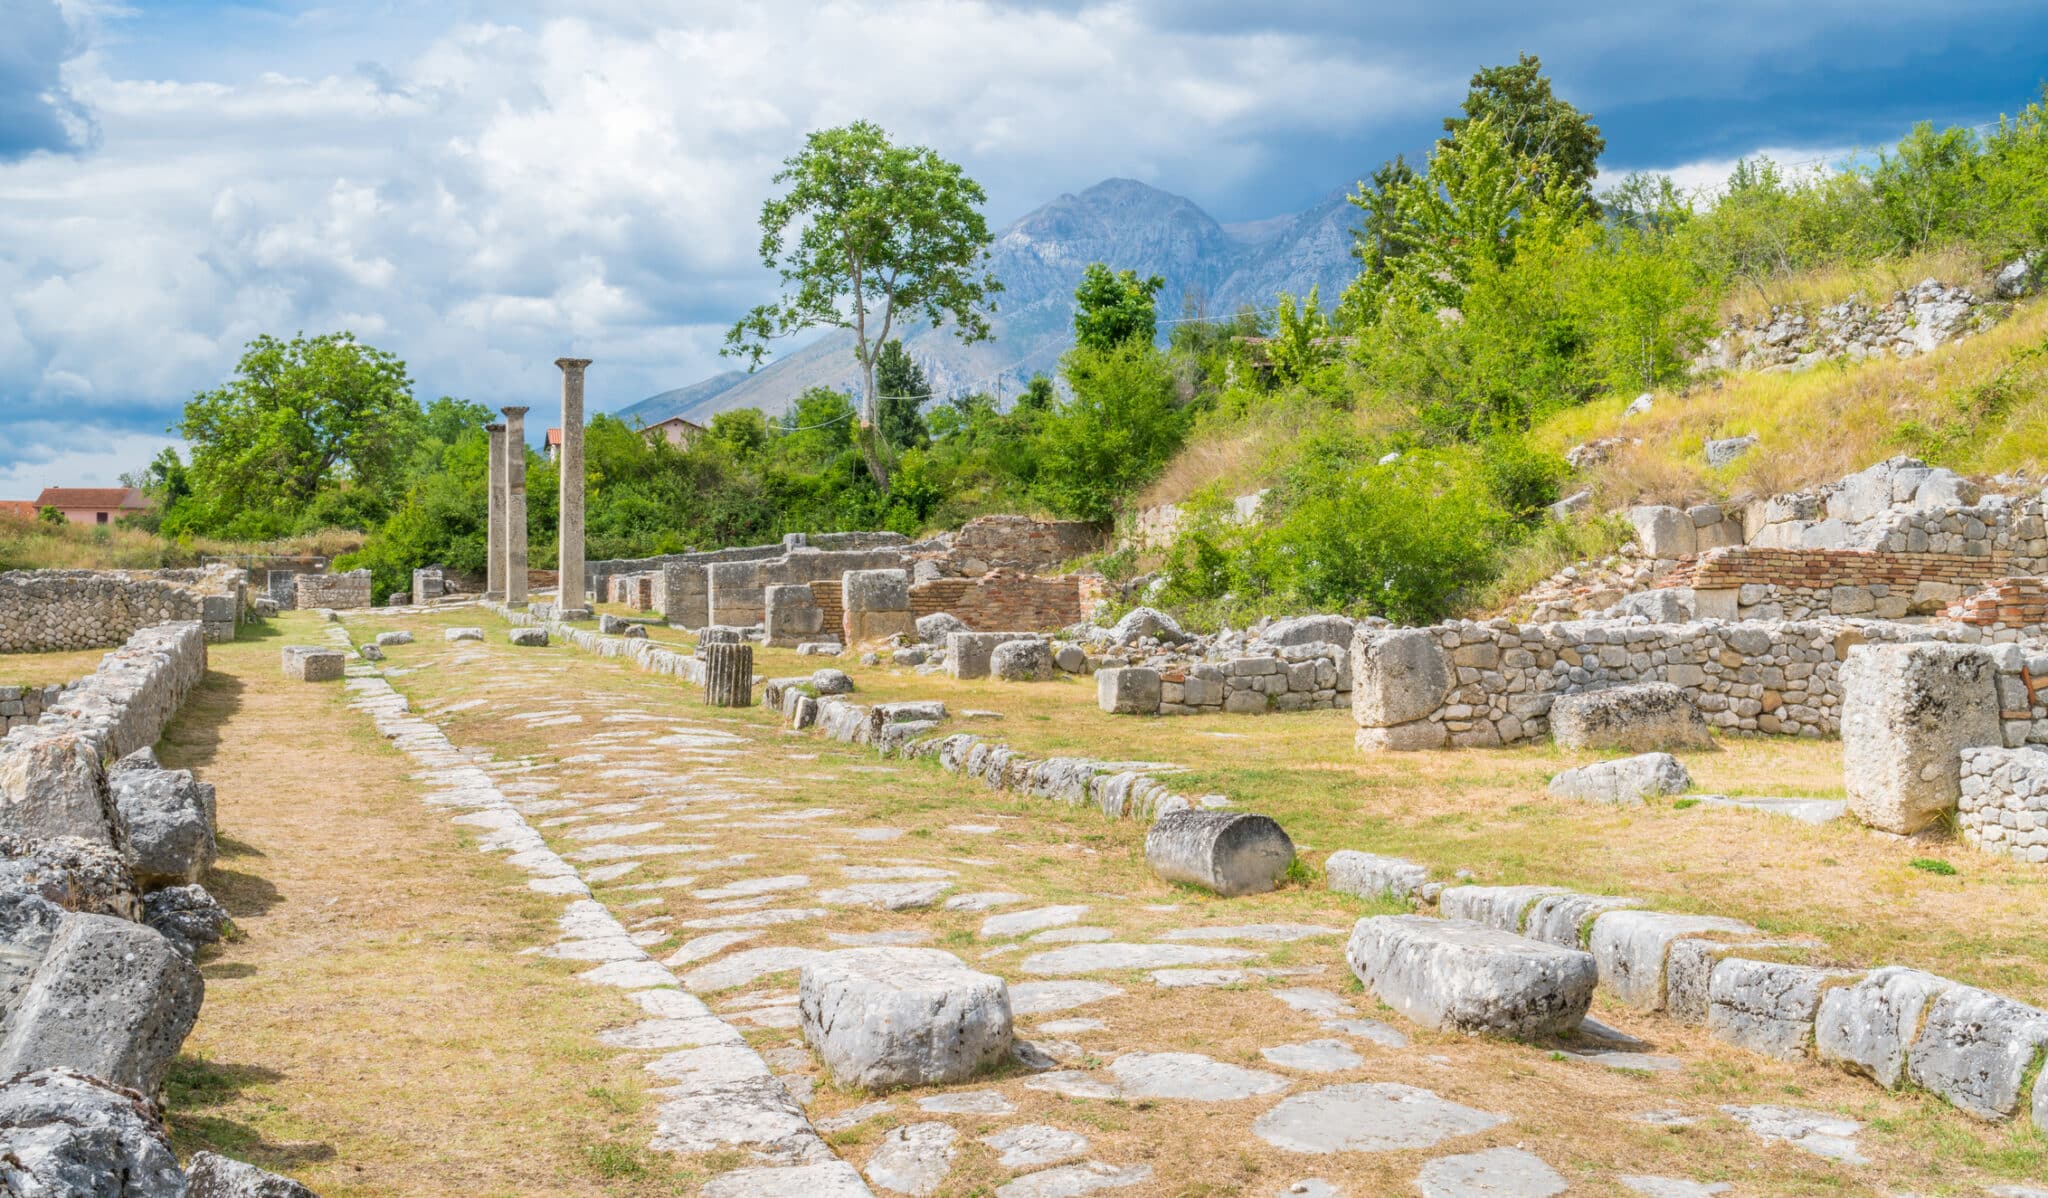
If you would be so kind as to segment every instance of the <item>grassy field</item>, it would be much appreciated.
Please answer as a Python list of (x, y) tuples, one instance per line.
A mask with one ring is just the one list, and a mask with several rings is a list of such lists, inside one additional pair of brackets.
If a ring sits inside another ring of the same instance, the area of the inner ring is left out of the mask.
[(0, 685), (42, 686), (69, 682), (93, 673), (109, 650), (97, 649), (14, 654), (0, 654)]
[[(968, 684), (854, 667), (864, 701), (927, 696), (1006, 713), (988, 728), (1021, 748), (1184, 763), (1191, 792), (1215, 788), (1280, 819), (1309, 847), (1310, 861), (1339, 846), (1411, 853), (1446, 876), (1462, 865), (1486, 881), (1542, 880), (1626, 891), (1672, 907), (1754, 916), (1774, 930), (1824, 932), (1835, 960), (1869, 949), (2000, 984), (2031, 979), (2044, 953), (2024, 923), (2044, 895), (2037, 883), (1965, 860), (1959, 877), (1936, 879), (1904, 867), (1904, 846), (1879, 846), (1852, 832), (1694, 810), (1620, 814), (1549, 803), (1539, 783), (1566, 760), (1537, 750), (1372, 759), (1353, 754), (1342, 714), (1245, 719), (1115, 720), (1096, 712), (1086, 683)], [(753, 743), (727, 770), (737, 787), (764, 795), (762, 831), (714, 822), (688, 825), (716, 853), (755, 853), (754, 859), (688, 874), (698, 888), (774, 873), (831, 871), (837, 862), (939, 866), (960, 872), (959, 890), (1014, 890), (1035, 903), (1081, 903), (1122, 942), (1204, 924), (1299, 921), (1341, 928), (1381, 907), (1327, 891), (1312, 876), (1273, 894), (1227, 901), (1159, 882), (1142, 861), (1143, 826), (1088, 810), (992, 792), (921, 763), (878, 762), (870, 753), (787, 732), (767, 712), (706, 710), (696, 689), (567, 649), (510, 650), (490, 620), (489, 666), (448, 670), (436, 626), (478, 621), (472, 612), (412, 619), (421, 641), (390, 651), (417, 710), (440, 712), (453, 737), (569, 785), (604, 765), (575, 765), (607, 740), (605, 713), (647, 713), (742, 734)], [(1574, 1182), (1574, 1193), (1617, 1193), (1615, 1171), (1667, 1173), (1736, 1183), (1744, 1194), (1970, 1193), (1978, 1181), (2029, 1176), (2048, 1166), (2048, 1142), (2028, 1128), (1979, 1126), (1926, 1095), (1888, 1093), (1820, 1065), (1778, 1063), (1710, 1041), (1697, 1030), (1619, 1009), (1602, 997), (1597, 1013), (1686, 1061), (1676, 1074), (1600, 1069), (1552, 1048), (1418, 1033), (1414, 1051), (1367, 1051), (1366, 1075), (1424, 1085), (1455, 1100), (1514, 1114), (1498, 1142), (1528, 1145)], [(1086, 1130), (1099, 1160), (1152, 1163), (1159, 1175), (1134, 1196), (1271, 1194), (1301, 1175), (1324, 1176), (1359, 1194), (1407, 1192), (1421, 1153), (1304, 1158), (1274, 1151), (1247, 1133), (1264, 1105), (1066, 1099), (1031, 1090), (1013, 1070), (975, 1087), (1000, 1089), (1024, 1119)], [(1334, 986), (1367, 1008), (1333, 938), (1284, 944), (1259, 963), (1317, 973), (1200, 990), (1159, 990), (1140, 971), (1102, 975), (1128, 993), (1072, 1013), (1105, 1019), (1110, 1030), (1083, 1037), (1081, 1066), (1093, 1069), (1126, 1050), (1187, 1051), (1258, 1069), (1261, 1045), (1320, 1034), (1267, 993), (1287, 985)], [(1860, 1144), (1876, 1165), (1853, 1174), (1787, 1148), (1768, 1148), (1723, 1121), (1675, 1132), (1633, 1124), (1628, 1113), (1658, 1105), (1706, 1109), (1725, 1102), (1782, 1102), (1846, 1113), (1870, 1124)], [(1017, 983), (1019, 956), (976, 932), (983, 915), (934, 910), (837, 912), (828, 920), (780, 925), (745, 944), (835, 948), (834, 934), (914, 930)], [(1690, 759), (1704, 781), (1733, 790), (1825, 790), (1833, 746), (1756, 743)], [(645, 869), (596, 888), (601, 899), (654, 925), (707, 914), (686, 889)], [(707, 997), (741, 1025), (787, 996), (795, 974), (783, 972)], [(891, 1111), (831, 1137), (844, 1156), (860, 1164), (891, 1127), (930, 1118), (899, 1100)], [(986, 1149), (970, 1144), (942, 1194), (988, 1195), (1004, 1175)], [(810, 1113), (825, 1119), (874, 1099), (822, 1082)], [(1954, 898), (1996, 889), (2009, 930), (1968, 916)], [(1972, 942), (2033, 959), (2021, 969), (1969, 968)], [(765, 1053), (800, 1043), (792, 1029), (770, 1025), (747, 1033)], [(770, 649), (756, 667), (771, 676), (822, 663)], [(953, 1120), (975, 1136), (1011, 1120)], [(1885, 883), (1860, 900), (1841, 893), (1875, 877)], [(790, 812), (807, 834), (765, 819)], [(1910, 905), (1926, 909), (1918, 922), (1896, 918)]]

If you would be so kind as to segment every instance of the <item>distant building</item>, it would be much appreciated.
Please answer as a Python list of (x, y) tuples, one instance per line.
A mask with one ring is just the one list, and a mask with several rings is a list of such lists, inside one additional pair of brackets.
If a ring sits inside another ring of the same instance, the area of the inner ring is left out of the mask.
[(562, 428), (548, 428), (546, 432), (544, 442), (544, 455), (549, 462), (558, 462), (562, 445)]
[(17, 519), (32, 520), (38, 516), (38, 508), (34, 502), (25, 500), (0, 500), (0, 517), (9, 517)]
[(38, 509), (54, 508), (73, 524), (110, 525), (124, 514), (148, 510), (151, 504), (139, 489), (122, 487), (106, 488), (78, 488), (50, 487), (44, 489), (33, 505)]
[(644, 435), (659, 435), (678, 448), (686, 448), (708, 431), (705, 427), (677, 416), (646, 426), (642, 431)]

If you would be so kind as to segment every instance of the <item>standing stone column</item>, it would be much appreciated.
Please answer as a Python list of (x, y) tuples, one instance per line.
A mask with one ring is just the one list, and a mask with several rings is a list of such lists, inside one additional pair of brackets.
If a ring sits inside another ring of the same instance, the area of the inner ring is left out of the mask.
[(488, 600), (502, 600), (505, 594), (504, 551), (506, 507), (504, 488), (504, 444), (505, 424), (491, 423), (484, 426), (488, 436), (488, 460), (487, 579), (484, 598)]
[(585, 602), (584, 557), (584, 503), (585, 481), (583, 445), (584, 429), (584, 373), (592, 360), (563, 357), (554, 362), (563, 371), (561, 401), (561, 443), (559, 453), (558, 577), (559, 581), (557, 601), (560, 619), (589, 618), (590, 612)]
[(524, 406), (511, 406), (500, 409), (506, 417), (503, 454), (506, 501), (506, 526), (504, 542), (505, 601), (509, 606), (523, 608), (528, 603), (528, 539), (526, 497), (526, 471), (523, 417), (529, 409)]
[(705, 661), (705, 701), (708, 705), (727, 707), (744, 707), (752, 704), (752, 648), (748, 643), (700, 643), (700, 652)]

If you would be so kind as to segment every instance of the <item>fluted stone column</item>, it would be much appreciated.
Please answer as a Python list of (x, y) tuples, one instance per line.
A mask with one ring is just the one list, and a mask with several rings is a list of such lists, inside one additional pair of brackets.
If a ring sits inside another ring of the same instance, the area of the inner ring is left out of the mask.
[(559, 576), (558, 603), (561, 619), (588, 618), (590, 613), (585, 601), (584, 520), (585, 479), (583, 446), (584, 434), (584, 373), (592, 360), (564, 357), (554, 363), (562, 370), (561, 417), (562, 438), (559, 453), (558, 572)]
[(528, 545), (524, 416), (529, 409), (524, 406), (510, 406), (500, 409), (506, 418), (503, 456), (506, 500), (505, 563), (505, 602), (511, 607), (526, 607), (528, 600)]
[(491, 423), (484, 426), (488, 436), (488, 458), (487, 579), (484, 598), (490, 600), (502, 600), (505, 594), (504, 553), (506, 507), (505, 495), (504, 460), (505, 424)]

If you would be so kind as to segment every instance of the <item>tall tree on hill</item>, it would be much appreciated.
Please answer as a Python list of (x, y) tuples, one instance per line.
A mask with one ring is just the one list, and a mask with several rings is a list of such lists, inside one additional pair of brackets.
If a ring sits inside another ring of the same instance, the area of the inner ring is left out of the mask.
[(921, 412), (922, 406), (931, 398), (929, 382), (924, 372), (903, 348), (900, 340), (892, 340), (884, 344), (878, 357), (875, 376), (878, 395), (879, 430), (884, 443), (898, 450), (929, 445), (929, 432)]
[(865, 120), (814, 133), (773, 179), (787, 193), (763, 203), (761, 260), (779, 275), (784, 291), (779, 301), (754, 308), (730, 329), (723, 352), (761, 364), (769, 339), (819, 326), (850, 329), (864, 385), (859, 439), (864, 460), (878, 488), (886, 495), (889, 485), (888, 448), (881, 434), (876, 369), (898, 319), (925, 319), (935, 328), (950, 318), (960, 339), (971, 343), (991, 336), (988, 316), (1001, 283), (985, 270), (991, 238), (980, 210), (986, 194), (960, 167), (927, 148), (894, 145), (884, 130)]
[(1454, 138), (1471, 121), (1491, 120), (1510, 153), (1524, 162), (1531, 175), (1531, 192), (1542, 194), (1560, 182), (1575, 196), (1590, 197), (1592, 180), (1606, 142), (1588, 116), (1568, 102), (1556, 96), (1537, 56), (1523, 53), (1515, 64), (1485, 67), (1473, 75), (1461, 115), (1444, 119), (1443, 130)]
[(1156, 336), (1156, 296), (1165, 283), (1161, 276), (1153, 275), (1142, 279), (1131, 269), (1112, 272), (1107, 266), (1099, 262), (1088, 265), (1075, 293), (1076, 307), (1075, 318), (1076, 344), (1086, 349), (1107, 350), (1135, 340), (1150, 345)]

